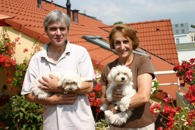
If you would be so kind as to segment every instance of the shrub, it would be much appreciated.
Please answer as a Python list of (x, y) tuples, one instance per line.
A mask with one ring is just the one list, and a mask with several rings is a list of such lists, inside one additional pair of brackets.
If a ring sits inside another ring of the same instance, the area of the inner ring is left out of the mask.
[(4, 121), (5, 126), (9, 126), (9, 129), (26, 130), (26, 129), (31, 130), (35, 130), (42, 129), (42, 117), (43, 107), (37, 104), (28, 102), (24, 99), (24, 96), (23, 96), (16, 95), (12, 97), (8, 103), (3, 106), (2, 110), (2, 114), (1, 119), (3, 123)]

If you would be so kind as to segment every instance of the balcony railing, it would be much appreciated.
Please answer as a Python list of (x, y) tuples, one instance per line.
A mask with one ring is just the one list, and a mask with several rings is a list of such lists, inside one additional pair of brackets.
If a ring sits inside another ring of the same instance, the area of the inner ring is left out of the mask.
[[(185, 88), (185, 87), (181, 87), (180, 82), (178, 77), (176, 77), (176, 82), (164, 83), (159, 83), (159, 86), (163, 86), (176, 85), (178, 86), (178, 91), (176, 93), (176, 98), (177, 106), (187, 106), (185, 105), (190, 103), (188, 100), (184, 99), (184, 95), (183, 97), (184, 94), (179, 90), (182, 88), (182, 90), (187, 91)], [(156, 76), (161, 75), (167, 75), (176, 74), (176, 72), (171, 70), (169, 71), (157, 71), (154, 73)]]
[[(176, 85), (178, 86), (178, 92), (180, 92), (180, 84), (179, 79), (180, 78), (176, 77), (177, 82), (163, 83), (159, 83), (159, 86), (163, 86)], [(167, 75), (176, 74), (176, 72), (174, 71), (171, 70), (167, 71), (157, 71), (153, 73), (157, 76), (160, 75)]]

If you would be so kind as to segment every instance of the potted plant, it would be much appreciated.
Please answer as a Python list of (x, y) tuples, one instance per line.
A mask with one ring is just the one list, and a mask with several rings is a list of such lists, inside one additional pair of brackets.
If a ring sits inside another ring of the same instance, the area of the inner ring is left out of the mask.
[(172, 97), (168, 95), (167, 96), (163, 101), (171, 105), (164, 106), (159, 102), (160, 103), (156, 103), (150, 107), (151, 112), (154, 114), (158, 113), (159, 117), (158, 115), (157, 121), (159, 122), (158, 125), (157, 130), (194, 130), (195, 128), (195, 111), (193, 103), (195, 102), (195, 58), (193, 58), (188, 61), (183, 61), (180, 65), (176, 65), (173, 69), (176, 73), (176, 77), (177, 75), (181, 81), (182, 80), (184, 83), (183, 85), (188, 84), (189, 86), (188, 90), (184, 95), (183, 93), (183, 98), (179, 98), (184, 101), (185, 99), (184, 105), (180, 106), (176, 106), (174, 102)]

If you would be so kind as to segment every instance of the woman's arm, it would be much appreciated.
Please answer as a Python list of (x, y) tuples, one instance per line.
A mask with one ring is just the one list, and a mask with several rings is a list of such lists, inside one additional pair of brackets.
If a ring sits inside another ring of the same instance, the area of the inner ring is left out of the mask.
[(107, 104), (108, 102), (106, 98), (106, 86), (102, 85), (101, 94), (101, 99), (100, 97), (101, 103), (101, 105), (105, 103)]
[(144, 104), (147, 102), (149, 102), (150, 98), (151, 89), (152, 83), (152, 76), (150, 74), (146, 73), (142, 74), (137, 77), (138, 92), (131, 98), (131, 102), (129, 106), (130, 109), (135, 108)]

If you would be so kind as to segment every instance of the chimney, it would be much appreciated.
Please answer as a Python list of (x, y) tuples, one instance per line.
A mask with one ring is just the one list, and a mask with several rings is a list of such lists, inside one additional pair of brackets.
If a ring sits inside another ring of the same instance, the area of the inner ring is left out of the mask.
[(41, 0), (37, 0), (38, 8), (42, 8)]
[(73, 10), (72, 9), (73, 17), (73, 21), (77, 23), (79, 23), (78, 14), (79, 10), (75, 10), (77, 9)]
[(67, 14), (71, 19), (71, 4), (69, 0), (67, 0), (66, 6), (67, 10)]

